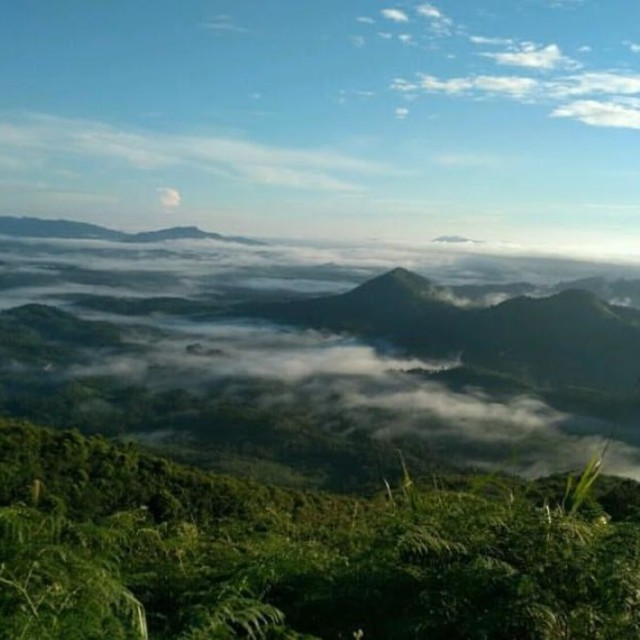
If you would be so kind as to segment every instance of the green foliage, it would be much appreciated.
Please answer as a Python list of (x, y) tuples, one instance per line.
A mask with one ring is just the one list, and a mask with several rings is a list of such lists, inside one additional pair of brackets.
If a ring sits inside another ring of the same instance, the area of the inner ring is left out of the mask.
[[(598, 456), (592, 459), (561, 501), (541, 500), (540, 488), (494, 476), (464, 481), (442, 477), (429, 488), (414, 482), (405, 463), (399, 487), (369, 498), (339, 497), (313, 492), (287, 491), (195, 471), (141, 453), (131, 446), (114, 446), (101, 438), (86, 439), (76, 432), (53, 432), (17, 422), (0, 423), (0, 639), (52, 639), (145, 638), (193, 640), (243, 638), (249, 640), (295, 639), (432, 640), (606, 640), (640, 637), (640, 529), (631, 514), (623, 521), (609, 519), (593, 505), (591, 493), (599, 476)], [(633, 495), (633, 486), (601, 478), (609, 504)]]
[(0, 637), (13, 640), (22, 639), (85, 639), (109, 637), (119, 639), (144, 639), (148, 638), (144, 608), (122, 582), (118, 566), (106, 556), (95, 554), (86, 547), (70, 542), (76, 536), (75, 525), (57, 516), (47, 516), (26, 507), (13, 506), (0, 508)]
[(588, 461), (579, 479), (576, 483), (573, 475), (570, 474), (567, 479), (567, 485), (563, 502), (563, 507), (567, 510), (569, 515), (575, 515), (578, 510), (591, 494), (592, 487), (599, 476), (601, 472), (604, 455), (606, 451), (601, 452), (603, 453), (595, 452)]

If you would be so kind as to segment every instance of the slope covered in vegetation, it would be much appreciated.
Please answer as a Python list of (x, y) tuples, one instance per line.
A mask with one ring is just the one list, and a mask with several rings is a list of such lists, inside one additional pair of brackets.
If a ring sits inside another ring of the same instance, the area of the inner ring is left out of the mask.
[[(510, 480), (472, 478), (455, 488), (452, 479), (434, 480), (429, 487), (415, 488), (407, 472), (401, 486), (371, 497), (337, 497), (326, 494), (269, 488), (257, 483), (211, 475), (143, 454), (131, 446), (115, 446), (100, 438), (87, 439), (74, 432), (52, 431), (17, 422), (2, 422), (0, 429), (0, 638), (221, 638), (359, 638), (370, 639), (459, 638), (631, 638), (640, 635), (640, 530), (633, 510), (620, 510), (613, 519), (574, 487), (557, 502), (539, 496), (558, 494), (553, 482), (542, 488)], [(602, 502), (615, 506), (616, 483)], [(624, 491), (637, 493), (637, 486), (626, 483)]]

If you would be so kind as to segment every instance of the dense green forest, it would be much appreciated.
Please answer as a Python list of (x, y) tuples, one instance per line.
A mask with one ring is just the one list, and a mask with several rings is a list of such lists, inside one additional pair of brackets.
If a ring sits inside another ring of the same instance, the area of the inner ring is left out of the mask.
[(2, 421), (0, 431), (0, 637), (8, 639), (174, 638), (193, 639), (259, 638), (394, 639), (631, 638), (640, 636), (640, 488), (630, 481), (600, 477), (597, 457), (572, 481), (557, 477), (534, 483), (498, 476), (439, 476), (415, 485), (400, 457), (401, 481), (366, 495), (341, 495), (270, 487), (256, 482), (210, 474), (145, 454), (130, 444), (113, 444), (101, 437), (86, 438), (75, 431), (50, 430), (15, 421)]

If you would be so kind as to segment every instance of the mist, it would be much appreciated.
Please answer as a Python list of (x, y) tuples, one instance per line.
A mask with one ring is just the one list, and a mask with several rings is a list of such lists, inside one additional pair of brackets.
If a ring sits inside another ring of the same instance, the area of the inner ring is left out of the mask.
[[(280, 327), (266, 323), (234, 322), (200, 324), (157, 320), (154, 326), (163, 328), (168, 334), (152, 342), (137, 343), (146, 347), (145, 354), (102, 356), (90, 364), (72, 366), (64, 375), (69, 379), (112, 375), (122, 382), (146, 386), (156, 392), (179, 388), (201, 395), (215, 391), (241, 403), (246, 402), (248, 391), (254, 406), (268, 410), (303, 412), (319, 430), (328, 430), (346, 437), (355, 431), (368, 433), (372, 438), (392, 443), (416, 436), (427, 446), (435, 459), (444, 459), (462, 468), (501, 471), (532, 477), (579, 468), (609, 441), (606, 472), (640, 478), (640, 439), (629, 432), (610, 435), (614, 427), (593, 418), (558, 411), (537, 397), (521, 395), (498, 399), (472, 387), (458, 392), (424, 378), (424, 372), (439, 372), (459, 366), (459, 360), (428, 361), (380, 351), (349, 336)], [(140, 437), (157, 442), (176, 436), (173, 432), (146, 433)], [(410, 371), (421, 370), (420, 377)]]
[[(544, 295), (556, 282), (598, 275), (613, 278), (640, 278), (640, 266), (632, 262), (566, 259), (545, 255), (518, 255), (513, 248), (418, 246), (372, 243), (365, 246), (284, 243), (257, 248), (211, 242), (182, 241), (140, 246), (91, 241), (0, 241), (1, 309), (33, 302), (56, 305), (88, 319), (102, 319), (117, 323), (125, 332), (130, 350), (93, 353), (88, 345), (82, 359), (46, 375), (61, 382), (107, 376), (122, 385), (140, 385), (155, 393), (181, 388), (195, 394), (224, 394), (244, 403), (248, 387), (256, 406), (305, 412), (318, 430), (338, 431), (343, 437), (359, 431), (385, 442), (417, 437), (439, 458), (480, 469), (505, 470), (530, 477), (577, 468), (608, 440), (607, 471), (640, 478), (640, 442), (631, 429), (617, 428), (592, 418), (555, 410), (540, 398), (526, 395), (497, 398), (472, 388), (455, 391), (410, 371), (439, 372), (459, 366), (459, 360), (425, 361), (346, 336), (250, 321), (189, 320), (158, 313), (129, 318), (107, 311), (84, 310), (76, 301), (79, 294), (141, 299), (170, 296), (223, 303), (253, 300), (266, 294), (281, 299), (340, 294), (398, 264), (414, 270), (445, 286), (496, 285), (492, 290), (470, 298), (452, 291), (445, 300), (461, 306), (493, 306), (515, 294), (499, 288), (514, 282), (531, 283), (530, 295)], [(170, 431), (146, 432), (143, 437), (162, 442)], [(105, 404), (102, 408), (116, 413), (118, 408)]]

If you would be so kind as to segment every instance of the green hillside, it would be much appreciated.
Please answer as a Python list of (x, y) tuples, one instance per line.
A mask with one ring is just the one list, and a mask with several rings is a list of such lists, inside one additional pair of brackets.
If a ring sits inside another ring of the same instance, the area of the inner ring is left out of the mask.
[[(565, 491), (556, 481), (540, 487), (506, 479), (473, 477), (461, 483), (452, 478), (435, 478), (423, 487), (415, 486), (406, 470), (401, 485), (370, 497), (338, 497), (314, 492), (287, 491), (195, 471), (143, 454), (130, 446), (114, 446), (101, 438), (85, 439), (76, 432), (52, 431), (5, 420), (0, 425), (0, 639), (44, 640), (120, 638), (195, 639), (334, 639), (411, 640), (614, 639), (640, 636), (640, 526), (634, 509), (621, 509), (612, 520), (594, 500), (585, 499), (588, 485), (599, 482), (595, 465)], [(615, 507), (639, 500), (636, 483), (610, 482), (602, 503)]]
[(6, 361), (14, 361), (45, 364), (66, 360), (79, 350), (87, 347), (98, 348), (112, 348), (122, 345), (121, 331), (111, 323), (84, 320), (57, 308), (40, 304), (28, 304), (0, 311), (0, 353)]
[(468, 341), (462, 357), (466, 363), (519, 375), (524, 379), (544, 385), (604, 388), (619, 392), (633, 391), (640, 375), (640, 341), (639, 312), (608, 305), (591, 293), (579, 290), (569, 290), (547, 298), (515, 298), (478, 314), (474, 333)]

